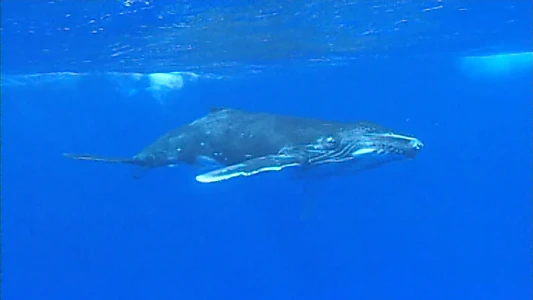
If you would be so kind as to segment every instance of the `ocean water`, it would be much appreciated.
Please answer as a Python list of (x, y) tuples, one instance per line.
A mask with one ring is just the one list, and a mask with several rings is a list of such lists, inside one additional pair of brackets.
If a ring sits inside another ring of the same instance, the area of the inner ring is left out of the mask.
[[(375, 1), (145, 1), (3, 0), (2, 4), (2, 129), (2, 225), (2, 296), (8, 299), (531, 299), (532, 100), (532, 3), (528, 1)], [(133, 180), (136, 168), (69, 160), (61, 156), (65, 151), (129, 157), (167, 131), (202, 116), (215, 106), (345, 121), (370, 120), (419, 137), (425, 145), (417, 158), (350, 175), (295, 181), (259, 176), (206, 185), (195, 181), (196, 169), (185, 166), (152, 170)], [(302, 220), (302, 211), (309, 201), (316, 202), (311, 216)]]

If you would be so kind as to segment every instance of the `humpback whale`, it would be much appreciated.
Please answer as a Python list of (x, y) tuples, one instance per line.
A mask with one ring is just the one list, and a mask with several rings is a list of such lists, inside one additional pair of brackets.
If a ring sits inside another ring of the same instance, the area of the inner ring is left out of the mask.
[(416, 138), (400, 134), (375, 123), (366, 121), (342, 122), (242, 110), (230, 108), (212, 108), (208, 114), (185, 125), (179, 127), (163, 135), (134, 156), (123, 158), (104, 157), (92, 155), (63, 153), (66, 157), (78, 160), (94, 161), (134, 165), (149, 169), (180, 164), (217, 166), (195, 177), (197, 181), (203, 183), (213, 183), (241, 176), (249, 176), (270, 171), (280, 171), (286, 168), (298, 168), (304, 170), (310, 170), (329, 165), (337, 165), (349, 170), (359, 170), (382, 165), (389, 162), (414, 158), (423, 146), (422, 142)]

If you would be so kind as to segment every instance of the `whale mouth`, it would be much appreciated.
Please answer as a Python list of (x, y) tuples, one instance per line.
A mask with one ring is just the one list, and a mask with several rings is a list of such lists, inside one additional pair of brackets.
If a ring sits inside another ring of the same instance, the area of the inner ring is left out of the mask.
[(410, 143), (411, 145), (414, 150), (418, 150), (422, 149), (423, 146), (424, 148), (424, 145), (419, 139), (413, 138)]
[(413, 138), (410, 142), (410, 149), (406, 151), (405, 151), (404, 155), (408, 158), (411, 159), (415, 158), (418, 153), (424, 146), (424, 145), (419, 139)]

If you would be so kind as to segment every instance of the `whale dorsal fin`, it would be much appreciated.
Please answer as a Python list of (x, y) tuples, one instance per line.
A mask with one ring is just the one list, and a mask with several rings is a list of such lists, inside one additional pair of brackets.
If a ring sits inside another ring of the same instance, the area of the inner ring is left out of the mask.
[(219, 106), (212, 106), (211, 108), (210, 106), (209, 113), (214, 113), (224, 110), (228, 109), (230, 108)]

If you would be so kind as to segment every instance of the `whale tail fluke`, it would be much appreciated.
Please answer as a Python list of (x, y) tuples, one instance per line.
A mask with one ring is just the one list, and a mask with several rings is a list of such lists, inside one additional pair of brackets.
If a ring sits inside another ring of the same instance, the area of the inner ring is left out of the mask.
[(83, 154), (79, 154), (63, 153), (63, 156), (73, 159), (78, 160), (92, 161), (110, 163), (125, 164), (142, 165), (142, 162), (138, 160), (131, 158), (118, 158), (106, 157), (98, 156)]

